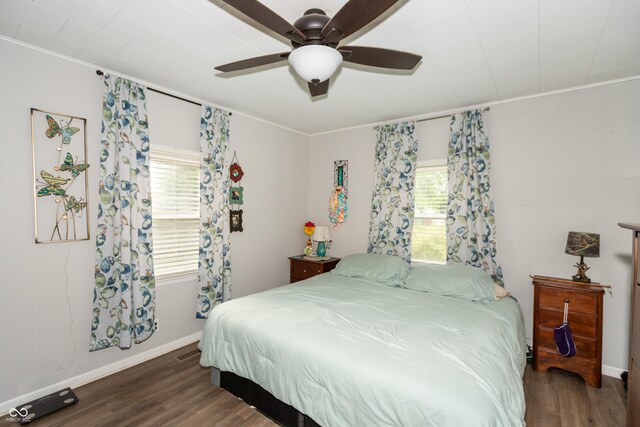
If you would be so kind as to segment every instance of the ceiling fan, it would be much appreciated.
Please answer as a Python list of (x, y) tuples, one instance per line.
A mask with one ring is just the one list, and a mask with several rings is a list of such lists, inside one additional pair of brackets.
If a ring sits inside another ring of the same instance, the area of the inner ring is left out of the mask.
[(290, 51), (251, 58), (219, 66), (214, 68), (224, 73), (232, 72), (288, 60), (298, 74), (308, 82), (309, 90), (312, 97), (326, 94), (329, 86), (329, 79), (344, 61), (370, 66), (411, 71), (421, 60), (421, 56), (401, 51), (370, 47), (356, 46), (339, 46), (340, 41), (364, 27), (386, 11), (400, 0), (350, 0), (330, 19), (322, 9), (308, 9), (303, 16), (291, 24), (257, 0), (223, 0), (223, 1), (267, 28), (289, 39), (294, 50)]

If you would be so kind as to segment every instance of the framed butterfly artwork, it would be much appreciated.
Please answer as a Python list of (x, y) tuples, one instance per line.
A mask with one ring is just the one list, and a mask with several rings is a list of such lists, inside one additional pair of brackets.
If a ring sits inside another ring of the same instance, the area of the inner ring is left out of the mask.
[(35, 231), (35, 243), (65, 242), (90, 239), (89, 227), (88, 196), (88, 177), (87, 172), (90, 166), (87, 160), (86, 133), (86, 119), (68, 115), (48, 112), (32, 108), (31, 113), (32, 141), (32, 158), (34, 189)]

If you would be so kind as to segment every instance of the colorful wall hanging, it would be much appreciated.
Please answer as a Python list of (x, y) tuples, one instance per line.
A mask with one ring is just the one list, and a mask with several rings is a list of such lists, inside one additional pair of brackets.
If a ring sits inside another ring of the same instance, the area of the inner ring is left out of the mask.
[(339, 186), (343, 188), (345, 194), (348, 194), (348, 160), (342, 160), (338, 161), (334, 161), (334, 187)]
[(86, 140), (86, 119), (78, 117), (47, 112), (32, 108), (31, 114), (34, 187), (35, 243), (65, 242), (89, 239), (89, 223), (87, 190), (88, 184), (87, 170), (90, 166), (86, 161), (87, 157)]
[(346, 220), (348, 211), (347, 201), (348, 195), (348, 160), (334, 161), (334, 189), (333, 189), (329, 199), (329, 218), (335, 230)]
[(230, 231), (233, 232), (242, 232), (243, 230), (243, 210), (231, 210), (230, 213)]
[(235, 151), (233, 159), (234, 163), (231, 164), (230, 169), (230, 176), (231, 180), (235, 183), (239, 182), (242, 178), (244, 174), (244, 173), (241, 167), (237, 162), (237, 157)]
[[(238, 185), (234, 187), (230, 187), (229, 199), (229, 203), (231, 207), (230, 214), (230, 232), (243, 232), (243, 211), (237, 208), (244, 203), (243, 196), (243, 187)], [(244, 172), (239, 164), (235, 150), (232, 160), (232, 163), (229, 168), (229, 175), (231, 180), (236, 184), (240, 182), (244, 175)], [(235, 210), (233, 209), (235, 204)]]
[(235, 205), (235, 204), (239, 205), (243, 204), (243, 187), (230, 187), (230, 199), (229, 197), (230, 204)]

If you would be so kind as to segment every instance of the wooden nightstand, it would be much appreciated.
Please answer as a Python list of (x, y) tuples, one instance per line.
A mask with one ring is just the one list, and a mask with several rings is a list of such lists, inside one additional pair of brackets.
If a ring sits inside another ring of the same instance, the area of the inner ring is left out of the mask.
[[(586, 284), (563, 279), (540, 276), (533, 276), (534, 294), (534, 307), (533, 368), (537, 371), (546, 372), (551, 366), (573, 372), (583, 377), (587, 384), (597, 388), (601, 388), (602, 340), (603, 299), (604, 289), (596, 283)], [(554, 336), (554, 327), (562, 325), (565, 299), (569, 299), (568, 320), (576, 346), (576, 354), (571, 357), (564, 357), (557, 352)]]
[(289, 257), (290, 263), (290, 283), (293, 283), (310, 278), (316, 275), (330, 271), (335, 268), (335, 267), (340, 260), (340, 258), (331, 258), (327, 260), (317, 261), (303, 260), (304, 255)]

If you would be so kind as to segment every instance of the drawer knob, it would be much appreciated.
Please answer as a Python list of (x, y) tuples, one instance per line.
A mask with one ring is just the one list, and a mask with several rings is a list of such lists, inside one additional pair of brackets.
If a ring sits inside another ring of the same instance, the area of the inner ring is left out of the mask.
[(303, 273), (306, 273), (307, 272), (305, 268), (303, 271)]

